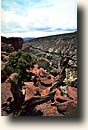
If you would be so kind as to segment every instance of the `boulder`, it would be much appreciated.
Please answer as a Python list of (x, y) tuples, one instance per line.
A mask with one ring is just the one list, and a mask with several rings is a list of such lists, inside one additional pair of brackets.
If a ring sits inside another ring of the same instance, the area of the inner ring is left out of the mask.
[(37, 93), (37, 89), (33, 82), (24, 82), (24, 85), (26, 86), (24, 86), (26, 90), (25, 101), (29, 100), (30, 99)]
[(74, 100), (77, 100), (77, 88), (69, 86), (67, 88), (67, 93), (70, 98)]
[(45, 77), (40, 77), (40, 80), (41, 84), (45, 85), (46, 86), (51, 86), (52, 84), (52, 82), (53, 84), (55, 80), (54, 76), (53, 76), (49, 74), (50, 75), (48, 75)]
[(57, 109), (58, 111), (64, 113), (62, 112), (66, 111), (68, 105), (68, 101), (66, 101), (62, 103), (58, 103), (57, 105)]
[(68, 102), (67, 106), (66, 111), (63, 112), (63, 114), (67, 117), (71, 116), (76, 117), (77, 117), (79, 113), (78, 114), (77, 103), (76, 101), (71, 101), (69, 102)]
[(51, 116), (49, 117), (54, 116), (60, 116), (60, 114), (58, 112), (56, 107), (55, 106), (51, 106), (51, 102), (49, 101), (46, 103), (44, 103), (36, 106), (36, 109), (41, 111), (43, 114), (43, 116)]
[(58, 112), (63, 113), (65, 115), (71, 116), (76, 115), (77, 109), (77, 102), (75, 102), (75, 101), (70, 99), (70, 100), (65, 101), (61, 103), (56, 102), (56, 104)]
[(61, 97), (61, 92), (58, 88), (55, 94), (54, 99), (54, 100), (59, 99), (57, 98)]
[(44, 96), (49, 94), (49, 88), (45, 88), (47, 89), (41, 89), (39, 90), (41, 94), (41, 96)]

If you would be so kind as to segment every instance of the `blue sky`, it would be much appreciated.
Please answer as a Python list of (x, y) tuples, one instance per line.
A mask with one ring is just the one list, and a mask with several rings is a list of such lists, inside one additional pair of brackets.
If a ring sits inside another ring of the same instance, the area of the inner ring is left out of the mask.
[(2, 35), (7, 36), (13, 36), (30, 37), (38, 37), (52, 35), (64, 33), (73, 32), (77, 30), (77, 1), (75, 0), (2, 0), (1, 5), (1, 15), (2, 13), (1, 20), (1, 29)]

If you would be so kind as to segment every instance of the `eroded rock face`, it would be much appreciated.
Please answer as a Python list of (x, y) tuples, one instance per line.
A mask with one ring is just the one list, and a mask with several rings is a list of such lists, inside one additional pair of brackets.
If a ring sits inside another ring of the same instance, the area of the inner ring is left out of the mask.
[(12, 37), (8, 38), (8, 44), (12, 44), (12, 45), (16, 51), (17, 51), (17, 50), (22, 48), (23, 40), (22, 38), (16, 37)]
[(22, 48), (23, 43), (23, 39), (19, 37), (8, 37), (10, 38), (1, 37), (1, 42), (4, 44), (11, 44), (14, 48), (16, 51)]

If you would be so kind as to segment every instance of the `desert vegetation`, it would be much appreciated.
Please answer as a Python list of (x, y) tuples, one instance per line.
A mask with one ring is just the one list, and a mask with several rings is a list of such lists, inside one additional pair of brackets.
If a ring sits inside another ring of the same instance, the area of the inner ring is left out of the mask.
[[(66, 34), (48, 37), (32, 39), (31, 41), (27, 41), (23, 43), (21, 38), (7, 38), (9, 39), (4, 38), (2, 39), (1, 56), (2, 60), (1, 65), (2, 63), (1, 78), (2, 82), (1, 86), (2, 110), (2, 115), (13, 116), (77, 116), (77, 89), (78, 85), (77, 78), (77, 32), (76, 32), (72, 34)], [(15, 44), (11, 44), (12, 41)]]

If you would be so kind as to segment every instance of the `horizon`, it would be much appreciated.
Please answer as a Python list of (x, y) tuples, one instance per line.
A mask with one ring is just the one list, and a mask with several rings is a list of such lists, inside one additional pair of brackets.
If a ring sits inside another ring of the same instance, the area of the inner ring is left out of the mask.
[(50, 0), (28, 0), (22, 0), (24, 1), (18, 0), (14, 0), (8, 1), (10, 0), (5, 0), (1, 2), (1, 35), (5, 36), (6, 37), (16, 37), (16, 36), (25, 38), (28, 37), (34, 37), (32, 38), (41, 37), (50, 36), (55, 35), (69, 33), (77, 31), (77, 1), (75, 0), (61, 0), (63, 1), (57, 0), (52, 1)]
[(72, 34), (77, 32), (77, 30), (73, 32), (63, 33), (52, 35), (45, 36), (37, 37), (26, 37), (14, 36), (7, 36), (1, 35), (1, 37), (9, 38), (13, 38), (17, 37), (25, 39), (28, 38), (32, 39), (39, 38), (49, 37), (61, 35)]

